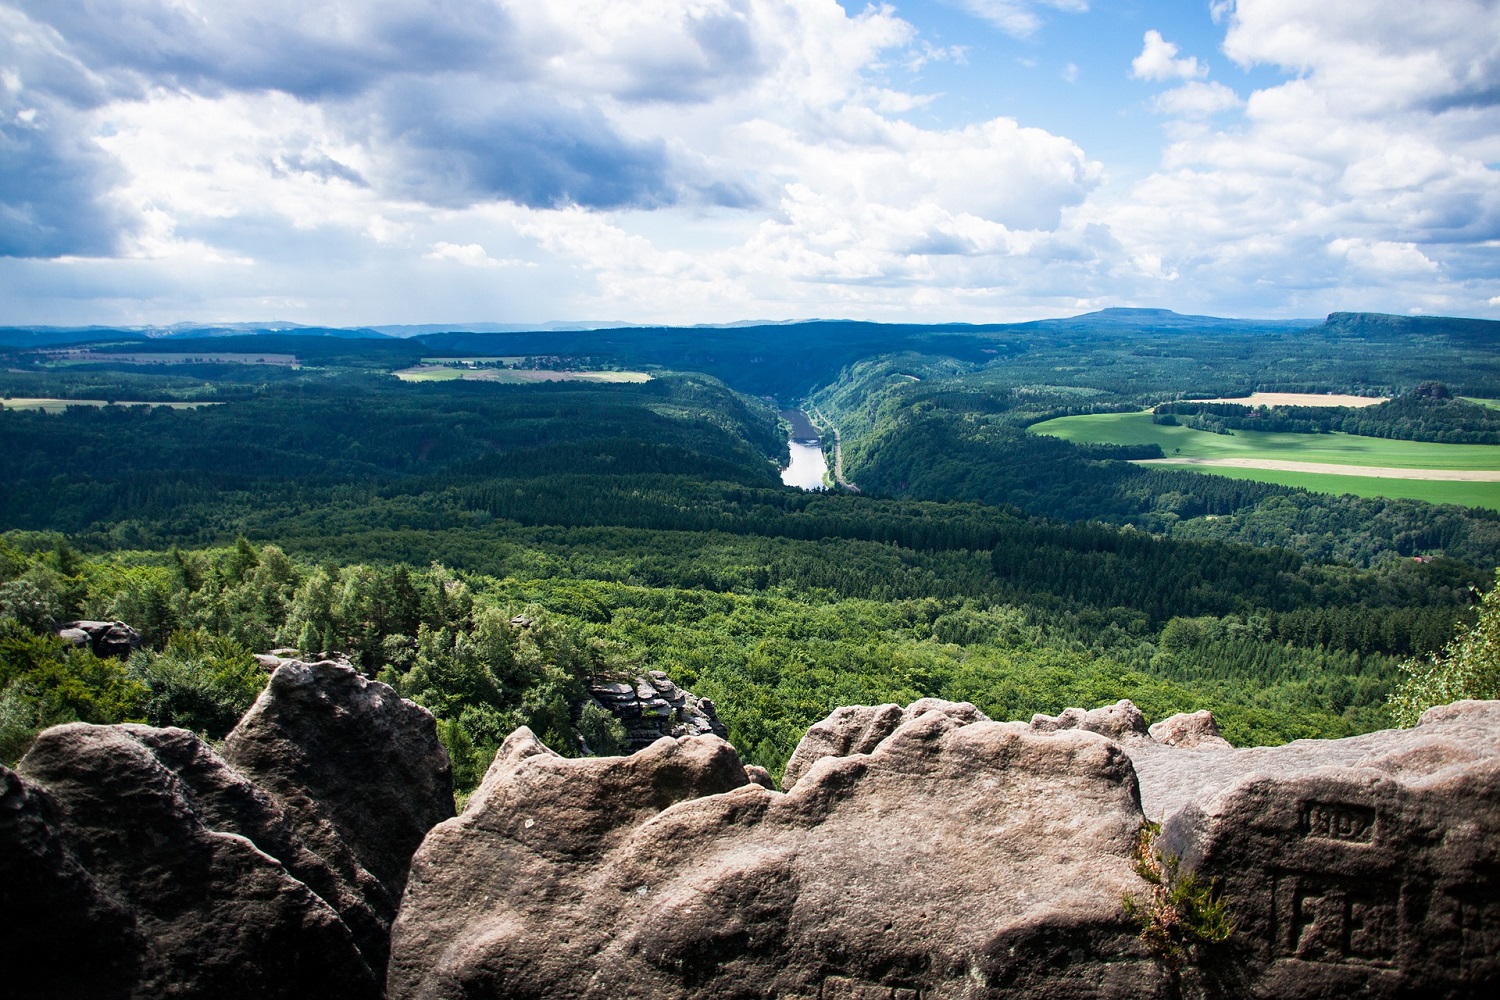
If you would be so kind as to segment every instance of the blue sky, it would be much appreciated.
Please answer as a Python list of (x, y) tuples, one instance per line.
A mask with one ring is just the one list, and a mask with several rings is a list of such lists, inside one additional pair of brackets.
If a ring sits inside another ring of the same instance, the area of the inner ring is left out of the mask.
[(1500, 316), (1500, 0), (1363, 0), (1358, 4), (1309, 4), (1302, 0), (937, 0), (879, 5), (807, 0), (0, 0), (0, 323), (163, 323), (273, 319), (332, 324), (590, 321), (686, 323), (824, 317), (914, 321), (1009, 321), (1128, 305), (1243, 316), (1320, 316), (1335, 309)]

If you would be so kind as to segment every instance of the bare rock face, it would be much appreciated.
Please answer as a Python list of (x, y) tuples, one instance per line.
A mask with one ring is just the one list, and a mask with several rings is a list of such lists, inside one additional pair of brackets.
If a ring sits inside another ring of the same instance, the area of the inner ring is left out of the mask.
[[(1134, 774), (1120, 745), (1083, 730), (1038, 735), (1023, 724), (989, 722), (970, 706), (931, 702), (895, 712), (905, 719), (865, 750), (812, 757), (789, 794), (750, 783), (734, 749), (712, 735), (662, 740), (630, 758), (562, 759), (520, 729), (507, 740), (463, 815), (435, 827), (418, 852), (393, 937), (388, 991), (393, 998), (488, 997), (571, 1000), (666, 1000), (704, 997), (901, 998), (1166, 996), (1171, 984), (1121, 916), (1120, 898), (1141, 885), (1133, 869), (1133, 847), (1141, 816)], [(836, 715), (815, 738), (819, 746), (864, 745), (892, 714), (886, 708)]]
[[(366, 1000), (380, 996), (380, 983), (336, 906), (345, 905), (357, 926), (362, 903), (317, 857), (300, 845), (276, 805), (224, 764), (197, 737), (182, 730), (72, 724), (44, 731), (20, 764), (6, 799), (16, 807), (7, 823), (22, 849), (5, 853), (7, 867), (21, 870), (5, 882), (23, 887), (17, 901), (6, 890), (5, 905), (22, 907), (22, 920), (5, 922), (33, 938), (30, 951), (6, 969), (37, 985), (35, 995), (237, 998), (320, 996)], [(107, 987), (71, 993), (63, 987), (70, 977), (90, 974), (108, 978)], [(102, 948), (105, 960), (95, 971), (86, 957)], [(68, 894), (54, 906), (47, 897)]]
[[(389, 901), (399, 901), (411, 857), (430, 828), (453, 815), (451, 769), (446, 752), (437, 738), (434, 717), (424, 709), (400, 698), (390, 686), (366, 679), (345, 662), (327, 661), (308, 663), (293, 660), (277, 667), (263, 693), (225, 741), (224, 758), (279, 802), (303, 840), (327, 858), (346, 846), (357, 865), (377, 878)], [(383, 906), (385, 920), (394, 915), (394, 904)]]
[(140, 977), (144, 945), (132, 915), (106, 895), (70, 853), (57, 827), (58, 811), (48, 794), (0, 765), (0, 929), (0, 962), (7, 996), (20, 1000), (62, 997), (88, 997), (103, 1000), (125, 1000)]
[(142, 646), (142, 638), (131, 626), (119, 621), (102, 621), (80, 620), (65, 623), (59, 626), (58, 635), (68, 643), (78, 646), (86, 646), (97, 656), (102, 658), (109, 657), (124, 658)]
[(1428, 711), (1416, 727), (1333, 741), (1305, 740), (1274, 748), (1179, 749), (1147, 742), (1130, 748), (1148, 816), (1165, 818), (1162, 843), (1202, 876), (1219, 880), (1237, 926), (1229, 944), (1203, 973), (1225, 993), (1269, 998), (1487, 996), (1500, 994), (1500, 702), (1461, 702)]
[(1211, 749), (1230, 749), (1231, 745), (1221, 737), (1212, 713), (1205, 709), (1194, 713), (1180, 713), (1150, 726), (1148, 732), (1152, 739), (1166, 746)]
[(711, 699), (701, 698), (673, 683), (665, 672), (652, 669), (646, 676), (621, 679), (595, 678), (589, 687), (590, 698), (617, 717), (626, 729), (626, 752), (638, 752), (664, 736), (714, 735), (727, 739), (727, 729), (717, 717), (716, 708)]
[[(730, 747), (710, 737), (660, 741), (636, 757), (564, 761), (521, 730), (509, 739), (464, 814), (435, 828), (419, 852), (394, 936), (388, 989), (395, 999), (780, 997), (914, 999), (1032, 997), (1486, 998), (1500, 994), (1500, 702), (1467, 702), (1429, 711), (1415, 729), (1238, 751), (1221, 739), (1209, 713), (1178, 715), (1151, 728), (1130, 702), (1014, 723), (991, 723), (971, 706), (928, 702), (841, 709), (809, 731), (793, 758), (784, 795), (749, 781)], [(1147, 816), (1164, 824), (1155, 846), (1219, 889), (1235, 929), (1223, 945), (1188, 944), (1180, 962), (1149, 950), (1122, 911), (1123, 898), (1150, 899), (1133, 863), (1134, 836)]]
[(870, 753), (902, 725), (927, 712), (942, 714), (962, 723), (989, 720), (974, 705), (928, 698), (919, 700), (906, 708), (891, 704), (876, 706), (848, 706), (838, 708), (826, 719), (810, 727), (794, 751), (783, 772), (783, 788), (789, 791), (815, 762), (823, 758)]

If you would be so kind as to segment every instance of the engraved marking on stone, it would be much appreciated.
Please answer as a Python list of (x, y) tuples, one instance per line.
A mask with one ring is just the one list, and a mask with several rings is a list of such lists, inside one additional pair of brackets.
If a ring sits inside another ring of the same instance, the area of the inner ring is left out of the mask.
[(1373, 808), (1346, 804), (1310, 802), (1304, 804), (1300, 818), (1300, 829), (1304, 837), (1319, 838), (1358, 843), (1370, 843), (1373, 839), (1376, 813)]
[(1401, 931), (1399, 886), (1375, 882), (1353, 885), (1314, 877), (1290, 875), (1274, 880), (1272, 892), (1272, 953), (1312, 962), (1334, 964), (1353, 964), (1392, 967), (1398, 958)]
[(873, 983), (843, 976), (831, 976), (824, 980), (821, 991), (821, 1000), (922, 1000), (921, 990), (912, 988)]
[(1481, 890), (1472, 889), (1454, 896), (1456, 907), (1455, 917), (1461, 937), (1461, 958), (1465, 961), (1489, 959), (1500, 952), (1500, 900), (1485, 897)]

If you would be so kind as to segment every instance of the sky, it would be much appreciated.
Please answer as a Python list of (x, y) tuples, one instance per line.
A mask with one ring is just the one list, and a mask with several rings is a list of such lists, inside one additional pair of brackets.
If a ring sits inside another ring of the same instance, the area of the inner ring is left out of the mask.
[(1243, 317), (1318, 317), (1337, 309), (1500, 318), (1500, 0), (1159, 0), (913, 0), (883, 4), (801, 0), (0, 0), (0, 325), (278, 321), (334, 325), (588, 322), (685, 324), (826, 317), (911, 322), (1009, 322), (1124, 305)]

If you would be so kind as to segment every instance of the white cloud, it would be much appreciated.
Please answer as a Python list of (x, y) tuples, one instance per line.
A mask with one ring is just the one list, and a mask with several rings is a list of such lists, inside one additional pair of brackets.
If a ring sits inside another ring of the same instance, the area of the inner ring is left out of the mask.
[[(1224, 51), (1242, 66), (1269, 65), (1291, 78), (1254, 92), (1242, 103), (1219, 84), (1194, 81), (1158, 96), (1154, 107), (1182, 119), (1242, 110), (1217, 130), (1198, 124), (1174, 125), (1158, 171), (1123, 194), (1091, 202), (1079, 214), (1107, 225), (1131, 253), (1155, 255), (1187, 277), (1207, 301), (1254, 303), (1273, 293), (1285, 311), (1307, 314), (1338, 308), (1486, 312), (1500, 283), (1500, 260), (1492, 243), (1500, 233), (1500, 94), (1500, 6), (1469, 0), (1418, 6), (1379, 0), (1357, 5), (1312, 5), (1283, 0), (1238, 0), (1230, 15)], [(1177, 54), (1158, 48), (1145, 73), (1165, 77)]]
[(1049, 8), (1063, 12), (1080, 13), (1088, 10), (1087, 0), (944, 0), (944, 2), (962, 9), (990, 23), (1006, 33), (1018, 38), (1029, 38), (1041, 28), (1043, 20), (1038, 8)]
[(1242, 106), (1243, 102), (1233, 90), (1217, 82), (1193, 81), (1167, 91), (1155, 97), (1152, 103), (1153, 110), (1161, 114), (1192, 118), (1207, 117)]
[(430, 252), (423, 255), (425, 259), (452, 262), (468, 267), (495, 268), (511, 266), (526, 266), (527, 262), (516, 259), (497, 259), (490, 257), (484, 247), (478, 243), (460, 244), (440, 241), (431, 245)]
[(1196, 57), (1178, 58), (1178, 45), (1166, 41), (1158, 30), (1152, 29), (1145, 32), (1142, 52), (1132, 60), (1132, 76), (1137, 79), (1162, 81), (1177, 79), (1189, 80), (1207, 76), (1208, 69), (1206, 65), (1200, 65)]

